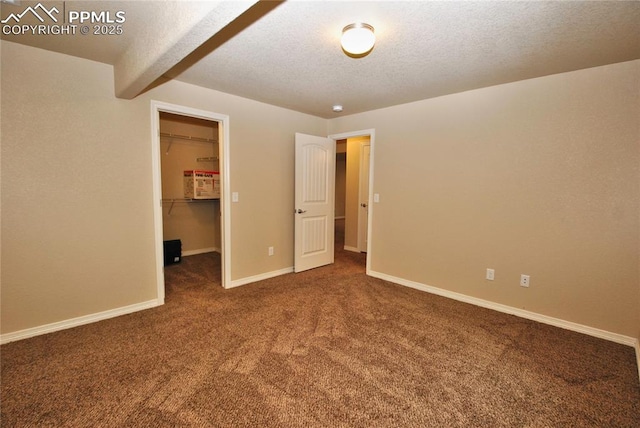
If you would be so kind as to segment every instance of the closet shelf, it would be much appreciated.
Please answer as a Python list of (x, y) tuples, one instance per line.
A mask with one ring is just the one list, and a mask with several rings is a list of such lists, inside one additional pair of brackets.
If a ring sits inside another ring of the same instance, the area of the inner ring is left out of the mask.
[(177, 202), (187, 202), (185, 203), (194, 202), (203, 202), (215, 200), (218, 200), (219, 198), (196, 199), (190, 198), (172, 198), (170, 199), (162, 199), (163, 204), (164, 203)]
[(220, 199), (218, 198), (202, 199), (180, 198), (174, 198), (170, 199), (163, 199), (160, 201), (164, 204), (165, 203), (169, 203), (171, 204), (168, 211), (167, 215), (170, 216), (173, 209), (175, 203), (184, 203), (201, 202), (205, 202), (216, 201)]
[(199, 157), (195, 160), (198, 162), (213, 162), (218, 160), (220, 158), (213, 156), (209, 157)]
[(181, 139), (200, 142), (215, 143), (218, 141), (216, 139), (212, 139), (200, 137), (196, 137), (176, 134), (169, 133), (165, 133), (161, 132), (160, 135), (162, 137), (176, 139)]
[(213, 139), (183, 135), (168, 133), (160, 132), (160, 138), (169, 138), (169, 144), (165, 153), (168, 154), (175, 139), (179, 139), (197, 142), (212, 143), (217, 143), (217, 139)]

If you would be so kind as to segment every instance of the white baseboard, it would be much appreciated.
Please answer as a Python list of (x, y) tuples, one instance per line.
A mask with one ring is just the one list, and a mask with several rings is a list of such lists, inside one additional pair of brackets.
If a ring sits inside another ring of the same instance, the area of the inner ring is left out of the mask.
[(550, 325), (577, 332), (629, 346), (635, 347), (638, 355), (638, 340), (632, 337), (618, 334), (568, 321), (563, 320), (497, 303), (469, 296), (459, 293), (431, 286), (400, 278), (378, 272), (370, 271), (370, 276), (398, 284), (463, 302), (509, 314)]
[(231, 281), (231, 285), (226, 288), (232, 288), (263, 280), (290, 273), (294, 271), (294, 267), (288, 267), (280, 270), (268, 272), (261, 274), (249, 277), (239, 279)]
[(346, 246), (345, 244), (344, 249), (344, 250), (354, 252), (360, 253), (360, 250), (356, 247)]
[(182, 254), (183, 257), (188, 256), (202, 254), (206, 253), (215, 252), (219, 253), (221, 252), (220, 248), (214, 247), (211, 247), (207, 248), (193, 250), (183, 251)]
[(88, 315), (62, 321), (0, 335), (0, 344), (3, 344), (19, 340), (67, 329), (128, 314), (162, 305), (164, 302), (156, 299), (139, 303)]

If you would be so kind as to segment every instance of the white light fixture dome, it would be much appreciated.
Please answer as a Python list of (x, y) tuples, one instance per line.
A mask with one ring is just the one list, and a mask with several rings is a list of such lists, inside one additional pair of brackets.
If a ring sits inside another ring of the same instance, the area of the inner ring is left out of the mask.
[(341, 43), (343, 49), (347, 54), (351, 54), (353, 56), (364, 56), (372, 50), (375, 43), (374, 27), (365, 23), (353, 23), (344, 27), (342, 32)]

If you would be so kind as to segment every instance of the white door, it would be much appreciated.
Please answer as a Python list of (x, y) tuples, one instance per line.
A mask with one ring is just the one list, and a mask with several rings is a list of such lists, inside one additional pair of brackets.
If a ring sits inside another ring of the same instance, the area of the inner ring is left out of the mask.
[(294, 271), (298, 272), (333, 263), (334, 259), (334, 220), (335, 176), (335, 141), (329, 138), (308, 135), (296, 133), (295, 138), (295, 244), (294, 255)]
[(358, 248), (360, 252), (367, 252), (368, 219), (369, 203), (369, 181), (370, 159), (370, 144), (362, 144), (360, 152), (360, 166), (359, 189), (359, 200), (358, 223)]

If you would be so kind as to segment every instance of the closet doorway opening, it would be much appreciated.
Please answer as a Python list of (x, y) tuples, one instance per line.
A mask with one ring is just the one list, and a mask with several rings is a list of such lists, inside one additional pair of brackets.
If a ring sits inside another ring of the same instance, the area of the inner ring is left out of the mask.
[(348, 251), (366, 253), (368, 249), (369, 182), (370, 171), (370, 135), (352, 137), (336, 141), (336, 211), (335, 215), (337, 228), (339, 221), (344, 231), (344, 249)]
[(364, 130), (342, 133), (328, 136), (336, 142), (336, 171), (335, 210), (336, 231), (342, 233), (342, 247), (345, 251), (365, 254), (366, 274), (370, 275), (373, 246), (371, 238), (372, 222), (374, 211), (373, 179), (373, 174), (375, 139), (375, 129)]
[[(165, 290), (172, 285), (167, 276), (186, 269), (188, 276), (196, 280), (221, 285), (221, 227), (219, 160), (219, 145), (218, 122), (210, 120), (164, 112), (160, 112), (160, 137), (163, 216), (163, 244), (165, 271)], [(172, 266), (180, 262), (181, 266)]]
[(225, 155), (228, 151), (228, 117), (184, 107), (152, 102), (152, 122), (154, 149), (154, 198), (159, 201), (154, 211), (154, 218), (156, 234), (156, 260), (158, 275), (158, 297), (163, 303), (165, 295), (165, 276), (177, 270), (193, 269), (193, 274), (201, 276), (198, 280), (226, 287), (230, 282), (228, 206), (225, 202), (225, 196), (228, 192), (228, 159)]

